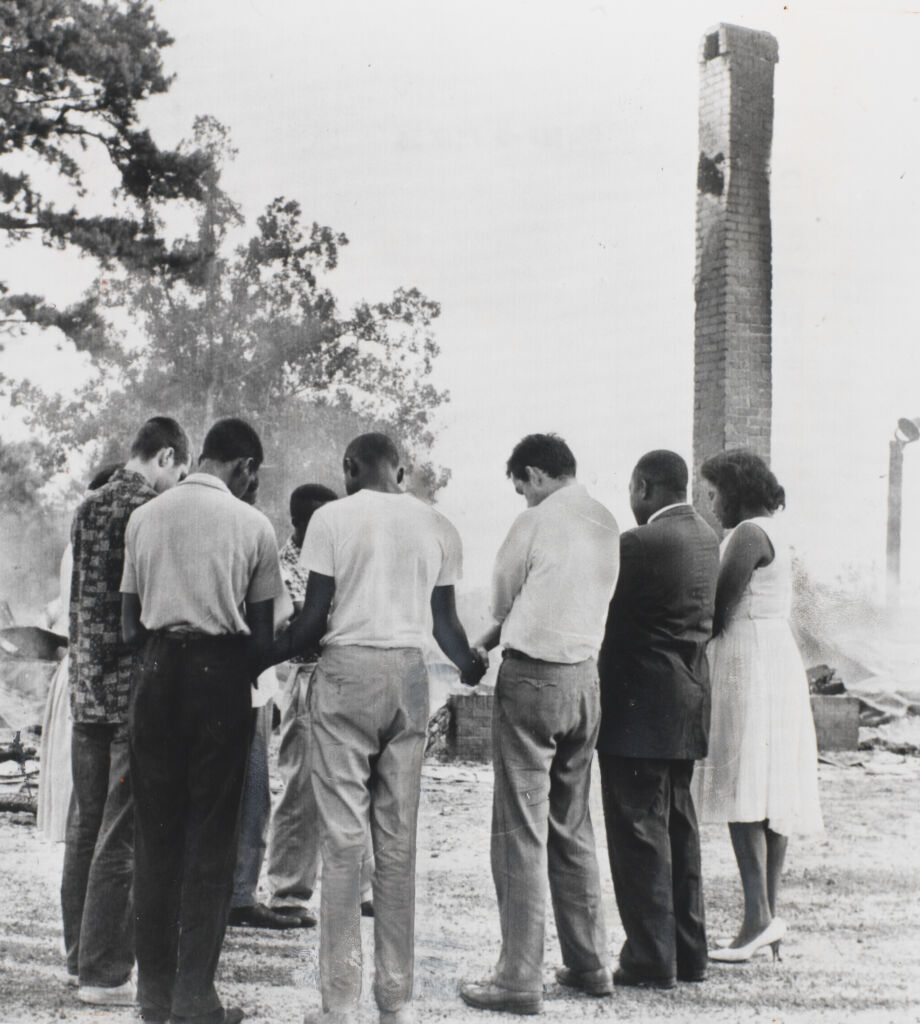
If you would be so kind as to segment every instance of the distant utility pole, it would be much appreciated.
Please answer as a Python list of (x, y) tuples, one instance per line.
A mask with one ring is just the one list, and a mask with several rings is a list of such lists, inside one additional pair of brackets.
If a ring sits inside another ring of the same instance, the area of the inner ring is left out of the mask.
[(920, 439), (920, 418), (900, 418), (893, 438), (889, 443), (888, 508), (886, 547), (886, 603), (889, 610), (896, 611), (900, 603), (900, 557), (901, 535), (903, 450), (906, 445)]

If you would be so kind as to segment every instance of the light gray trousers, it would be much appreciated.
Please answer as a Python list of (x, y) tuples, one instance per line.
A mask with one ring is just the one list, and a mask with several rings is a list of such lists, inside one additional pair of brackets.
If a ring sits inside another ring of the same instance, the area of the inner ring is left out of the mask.
[(494, 980), (508, 989), (533, 992), (542, 990), (547, 877), (564, 965), (578, 972), (594, 971), (608, 964), (598, 865), (589, 808), (591, 766), (600, 720), (597, 670), (594, 659), (571, 665), (505, 658), (498, 675), (493, 712), (494, 787), (491, 859), (500, 915), (502, 948)]
[[(314, 891), (320, 862), (320, 828), (311, 777), (312, 732), (308, 701), (310, 680), (316, 664), (293, 665), (285, 684), (287, 702), (282, 715), (278, 756), (278, 773), (284, 786), (272, 813), (268, 839), (267, 882), (271, 893), (270, 906), (274, 908), (293, 907), (305, 908)], [(370, 833), (368, 829), (361, 883), (362, 900), (370, 897), (373, 856)]]
[(313, 791), (321, 824), (322, 875), (320, 921), (320, 981), (324, 1011), (354, 1008), (360, 996), (362, 975), (360, 920), (361, 871), (369, 822), (375, 858), (374, 877), (375, 997), (379, 1009), (393, 1012), (411, 999), (413, 982), (416, 838), (421, 772), (428, 718), (428, 674), (419, 650), (349, 646), (324, 649), (311, 686), (312, 756)]

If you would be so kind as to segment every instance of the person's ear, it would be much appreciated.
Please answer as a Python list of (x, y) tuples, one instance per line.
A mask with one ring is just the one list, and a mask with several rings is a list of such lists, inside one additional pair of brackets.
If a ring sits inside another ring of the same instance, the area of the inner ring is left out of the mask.
[(175, 459), (175, 451), (173, 447), (165, 447), (159, 451), (157, 463), (160, 468), (165, 468), (173, 463)]
[(346, 475), (355, 478), (358, 474), (358, 466), (354, 459), (348, 456), (343, 459), (343, 469)]
[(529, 482), (532, 486), (538, 487), (543, 483), (545, 476), (544, 472), (540, 468), (527, 466), (525, 470), (526, 475), (525, 482)]

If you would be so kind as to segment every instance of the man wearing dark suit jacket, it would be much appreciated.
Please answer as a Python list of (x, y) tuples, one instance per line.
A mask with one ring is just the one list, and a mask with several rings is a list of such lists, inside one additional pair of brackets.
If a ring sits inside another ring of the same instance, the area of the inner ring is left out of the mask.
[(698, 981), (705, 979), (707, 960), (698, 827), (689, 788), (695, 760), (707, 754), (710, 701), (709, 677), (705, 649), (711, 633), (719, 555), (716, 534), (686, 501), (688, 474), (684, 460), (673, 452), (657, 450), (641, 457), (630, 480), (630, 504), (639, 527), (621, 534), (620, 575), (610, 607), (599, 663), (602, 715), (598, 748), (609, 855), (616, 897), (625, 936), (614, 984), (673, 989), (677, 980)]

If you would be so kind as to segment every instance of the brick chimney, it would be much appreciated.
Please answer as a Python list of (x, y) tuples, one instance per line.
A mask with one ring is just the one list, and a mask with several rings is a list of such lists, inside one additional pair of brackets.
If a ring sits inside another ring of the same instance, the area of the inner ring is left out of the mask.
[(777, 42), (771, 34), (722, 23), (705, 34), (700, 45), (699, 156), (697, 180), (695, 303), (694, 497), (704, 515), (710, 514), (700, 486), (699, 467), (708, 456), (729, 448), (745, 447), (770, 460), (772, 380), (771, 365), (771, 236), (769, 186), (773, 115), (773, 75), (778, 56)]

